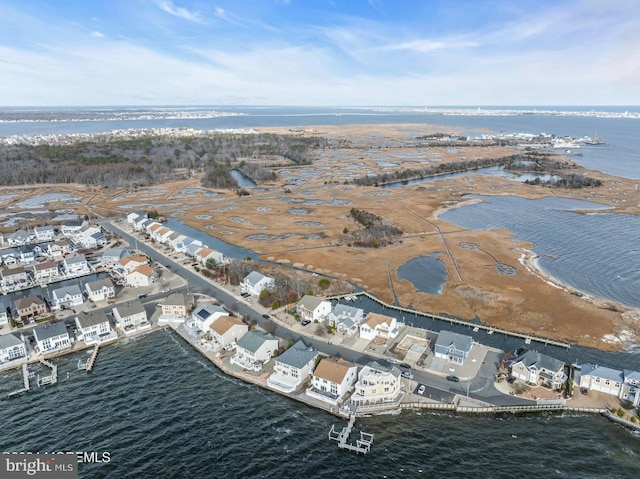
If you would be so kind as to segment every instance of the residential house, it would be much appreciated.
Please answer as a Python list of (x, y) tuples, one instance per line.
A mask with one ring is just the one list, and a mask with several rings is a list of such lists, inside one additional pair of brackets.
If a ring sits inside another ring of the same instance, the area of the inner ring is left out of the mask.
[(372, 361), (362, 368), (358, 375), (358, 379), (354, 387), (354, 392), (350, 399), (351, 404), (357, 407), (370, 406), (381, 406), (393, 404), (397, 404), (401, 399), (402, 394), (401, 387), (401, 373), (399, 369), (392, 365), (383, 365), (375, 361)]
[(50, 322), (33, 329), (34, 336), (36, 344), (36, 350), (43, 355), (59, 351), (70, 348), (72, 344), (65, 323), (61, 321), (59, 322)]
[(101, 265), (107, 267), (111, 267), (116, 264), (127, 255), (127, 250), (122, 248), (109, 248), (102, 253), (101, 258)]
[(290, 393), (294, 391), (308, 378), (316, 364), (319, 355), (317, 350), (312, 347), (306, 345), (302, 340), (298, 341), (276, 358), (273, 371), (267, 381), (267, 385), (272, 388), (286, 393)]
[(362, 339), (373, 340), (379, 338), (386, 341), (386, 340), (395, 338), (398, 334), (399, 330), (396, 318), (376, 313), (370, 312), (365, 319), (363, 323), (359, 326), (360, 336)]
[(165, 227), (162, 227), (156, 231), (156, 240), (161, 243), (163, 244), (167, 244), (168, 242), (169, 237), (175, 232), (169, 228)]
[(15, 264), (20, 261), (20, 251), (16, 248), (6, 248), (1, 250), (0, 251), (0, 262), (4, 265), (11, 265)]
[(136, 211), (138, 212), (133, 212), (128, 214), (127, 217), (127, 221), (130, 225), (134, 225), (139, 221), (143, 220), (148, 219), (148, 217), (147, 213), (140, 211)]
[(467, 358), (471, 349), (474, 340), (469, 336), (456, 333), (449, 331), (441, 331), (439, 334), (434, 347), (434, 354), (436, 358), (444, 359), (449, 362), (462, 365)]
[(193, 304), (193, 300), (191, 296), (183, 293), (172, 293), (160, 304), (161, 308), (161, 314), (159, 320), (165, 321), (170, 320), (185, 320), (189, 313)]
[(38, 245), (27, 244), (29, 245), (24, 245), (17, 248), (19, 253), (19, 257), (20, 261), (24, 264), (29, 264), (34, 262), (41, 254), (42, 248)]
[(333, 405), (338, 406), (345, 399), (345, 395), (351, 390), (358, 378), (358, 367), (340, 358), (322, 358), (313, 372), (311, 386), (306, 390), (306, 394), (311, 397)]
[(107, 242), (107, 237), (100, 227), (85, 225), (79, 230), (71, 234), (72, 239), (83, 248), (88, 249), (93, 249), (106, 244)]
[(167, 244), (171, 246), (171, 247), (175, 249), (176, 245), (186, 238), (186, 235), (184, 235), (180, 233), (174, 231), (167, 239)]
[(30, 242), (35, 239), (35, 235), (31, 234), (24, 229), (20, 229), (6, 237), (6, 242), (12, 247), (24, 245)]
[(75, 247), (71, 244), (69, 240), (64, 239), (56, 241), (47, 243), (45, 250), (43, 252), (53, 259), (60, 259), (74, 251), (75, 251)]
[(23, 339), (10, 333), (8, 334), (0, 335), (0, 369), (27, 362), (27, 351), (25, 343)]
[(117, 326), (124, 331), (124, 333), (128, 335), (133, 334), (139, 331), (151, 328), (151, 324), (148, 320), (147, 313), (140, 299), (127, 302), (119, 304), (113, 308), (113, 315), (116, 321)]
[(83, 304), (84, 298), (80, 287), (76, 284), (63, 287), (53, 290), (51, 297), (51, 305), (52, 309), (56, 309), (65, 308), (70, 309), (76, 306)]
[(209, 326), (213, 340), (226, 350), (230, 351), (235, 349), (237, 340), (245, 334), (248, 330), (248, 325), (239, 318), (230, 316), (221, 316)]
[(126, 275), (126, 282), (127, 286), (134, 287), (143, 287), (150, 286), (154, 282), (155, 272), (149, 265), (146, 264), (139, 266)]
[(55, 261), (44, 261), (46, 262), (39, 263), (33, 266), (33, 278), (36, 283), (48, 283), (56, 281), (61, 279), (58, 263)]
[(640, 372), (625, 369), (622, 371), (624, 380), (619, 395), (620, 399), (627, 400), (637, 409), (640, 405)]
[(152, 240), (157, 241), (157, 233), (160, 229), (164, 228), (161, 223), (155, 222), (150, 223), (152, 224), (147, 225), (145, 230)]
[(11, 305), (8, 299), (4, 296), (0, 296), (0, 328), (8, 324), (11, 314)]
[(174, 246), (175, 251), (181, 253), (186, 253), (188, 247), (192, 245), (202, 247), (202, 242), (193, 238), (186, 236), (184, 236), (182, 240), (176, 243)]
[(131, 272), (140, 266), (148, 264), (148, 258), (140, 255), (134, 256), (126, 256), (121, 258), (118, 263), (124, 269), (125, 275)]
[(139, 218), (132, 226), (135, 231), (146, 232), (148, 227), (149, 227), (153, 224), (154, 224), (158, 223), (148, 218)]
[(44, 316), (48, 311), (48, 307), (44, 299), (38, 295), (33, 295), (22, 298), (15, 299), (14, 302), (17, 318), (25, 324), (32, 322), (37, 318)]
[(85, 288), (89, 300), (96, 302), (106, 300), (115, 297), (115, 288), (110, 278), (105, 278), (86, 283)]
[(587, 363), (580, 366), (580, 374), (579, 387), (620, 397), (625, 380), (623, 371), (601, 366), (594, 364)]
[(510, 363), (510, 371), (511, 375), (524, 381), (536, 384), (540, 382), (548, 384), (554, 390), (561, 388), (567, 378), (565, 372), (565, 362), (540, 353), (534, 350), (524, 352)]
[(211, 325), (219, 318), (223, 316), (228, 316), (228, 313), (222, 306), (210, 304), (204, 304), (194, 309), (192, 316), (192, 326), (204, 332), (209, 331)]
[(270, 334), (256, 331), (249, 331), (236, 341), (236, 351), (230, 362), (248, 370), (261, 371), (264, 364), (268, 362), (278, 351), (278, 339)]
[(63, 268), (67, 276), (78, 276), (92, 273), (90, 267), (84, 255), (79, 254), (67, 257), (63, 260)]
[(364, 313), (363, 309), (339, 303), (334, 306), (327, 319), (329, 326), (334, 327), (340, 332), (350, 335), (354, 334), (358, 329), (364, 318)]
[[(200, 244), (197, 244), (201, 242), (194, 242), (190, 244), (185, 248), (184, 253), (186, 256), (191, 257), (199, 261), (199, 259), (197, 255), (198, 252), (206, 247)], [(212, 252), (215, 250), (211, 250)]]
[(52, 241), (55, 237), (55, 230), (53, 226), (38, 226), (34, 227), (34, 231), (35, 239), (42, 242), (47, 241)]
[(309, 295), (305, 295), (297, 302), (296, 309), (300, 316), (301, 320), (322, 321), (326, 318), (331, 311), (332, 307), (331, 302), (319, 297)]
[(84, 340), (87, 345), (94, 344), (99, 344), (108, 340), (114, 339), (118, 336), (112, 331), (110, 323), (104, 311), (89, 311), (87, 312), (81, 312), (75, 319), (78, 340)]
[(224, 256), (221, 252), (214, 250), (210, 248), (204, 247), (196, 250), (194, 257), (199, 263), (206, 266), (207, 262), (211, 260), (216, 264), (224, 262)]
[(24, 267), (10, 268), (12, 269), (6, 268), (0, 272), (0, 281), (2, 288), (7, 291), (11, 291), (24, 288), (28, 286), (30, 282), (30, 276), (27, 272)]
[(88, 224), (86, 220), (71, 220), (67, 221), (61, 225), (60, 232), (63, 236), (69, 237), (73, 236), (81, 230), (85, 226)]
[(241, 286), (241, 290), (244, 292), (255, 295), (259, 295), (264, 290), (270, 290), (275, 288), (275, 280), (268, 276), (262, 274), (256, 271), (253, 271), (246, 276), (243, 280)]

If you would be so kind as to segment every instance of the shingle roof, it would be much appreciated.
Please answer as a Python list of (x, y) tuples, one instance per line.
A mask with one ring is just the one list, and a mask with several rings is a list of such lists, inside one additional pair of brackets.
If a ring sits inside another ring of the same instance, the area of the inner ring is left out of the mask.
[(109, 321), (104, 311), (89, 311), (80, 313), (77, 317), (78, 322), (82, 328), (84, 328), (92, 326)]
[(332, 314), (337, 318), (345, 318), (343, 319), (349, 318), (353, 319), (362, 314), (363, 314), (363, 309), (339, 303), (332, 309)]
[(55, 297), (59, 299), (67, 295), (73, 296), (82, 295), (80, 287), (76, 284), (55, 289), (52, 293)]
[(36, 327), (33, 331), (35, 336), (36, 336), (37, 340), (42, 341), (42, 340), (66, 334), (68, 335), (67, 329), (64, 322), (60, 321), (60, 322), (51, 323), (47, 323), (41, 326)]
[(306, 295), (296, 303), (313, 312), (322, 302), (326, 301), (324, 298), (310, 295)]
[(71, 264), (82, 263), (86, 262), (86, 260), (85, 256), (81, 254), (78, 254), (71, 257), (65, 258), (64, 260), (66, 264)]
[(456, 350), (465, 351), (470, 351), (473, 342), (473, 338), (469, 336), (445, 330), (440, 332), (436, 341), (435, 346), (439, 346), (443, 347), (448, 348), (453, 345)]
[(257, 352), (264, 343), (269, 340), (278, 340), (270, 334), (266, 333), (267, 334), (256, 331), (250, 331), (243, 335), (237, 342), (237, 346), (242, 348), (253, 353)]
[(99, 290), (103, 288), (113, 288), (113, 284), (110, 278), (101, 279), (86, 283), (86, 287), (91, 291), (95, 291)]
[(540, 353), (534, 350), (530, 351), (527, 351), (514, 360), (511, 364), (515, 364), (521, 362), (528, 368), (534, 366), (538, 369), (544, 369), (555, 372), (565, 367), (564, 366), (564, 362), (546, 355)]
[(236, 317), (226, 316), (222, 316), (209, 327), (218, 334), (223, 335), (232, 327), (236, 325), (243, 325), (248, 328), (248, 326), (240, 319)]
[(122, 303), (113, 308), (116, 309), (121, 318), (122, 318), (138, 314), (146, 311), (141, 301), (139, 300), (133, 300), (126, 303)]
[(217, 313), (227, 314), (226, 310), (220, 306), (216, 305), (208, 304), (204, 304), (195, 311), (195, 315), (199, 317), (204, 320)]
[(14, 300), (15, 308), (19, 310), (29, 307), (33, 304), (41, 305), (45, 304), (44, 299), (39, 296), (33, 295)]
[(401, 374), (401, 371), (393, 365), (381, 364), (376, 361), (372, 361), (367, 364), (369, 368), (380, 371), (389, 373), (398, 378)]
[(318, 356), (318, 352), (313, 348), (308, 346), (301, 340), (299, 340), (280, 355), (276, 360), (277, 362), (291, 366), (300, 369), (312, 361)]
[(0, 335), (0, 350), (8, 348), (17, 346), (25, 343), (21, 339), (10, 333), (6, 334)]
[(350, 368), (354, 367), (354, 365), (345, 361), (341, 358), (322, 358), (320, 361), (313, 374), (317, 377), (337, 384), (341, 384)]

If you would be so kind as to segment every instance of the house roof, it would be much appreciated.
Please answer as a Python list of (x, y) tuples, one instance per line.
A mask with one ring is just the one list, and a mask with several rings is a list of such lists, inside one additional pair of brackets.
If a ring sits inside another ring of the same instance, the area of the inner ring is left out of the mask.
[(512, 365), (521, 362), (529, 369), (534, 366), (538, 369), (544, 369), (555, 372), (564, 368), (564, 362), (546, 355), (540, 353), (534, 350), (527, 351), (515, 359), (512, 363)]
[(363, 313), (363, 309), (355, 307), (338, 303), (333, 308), (332, 313), (336, 318), (340, 318), (347, 319), (347, 318), (354, 319), (358, 316), (361, 316)]
[(128, 302), (119, 304), (112, 309), (116, 309), (121, 318), (136, 315), (144, 312), (146, 315), (146, 311), (141, 301), (136, 299)]
[(624, 379), (622, 371), (606, 367), (600, 366), (590, 363), (585, 364), (581, 365), (581, 377), (587, 376), (587, 375), (604, 379), (611, 380), (622, 383)]
[(307, 309), (311, 311), (315, 311), (315, 309), (322, 303), (327, 301), (323, 298), (309, 295), (305, 295), (298, 301), (297, 305), (302, 306)]
[(267, 334), (256, 331), (249, 331), (242, 336), (237, 342), (237, 346), (242, 348), (253, 353), (257, 352), (261, 348), (263, 344), (270, 340), (278, 340), (270, 334), (266, 333)]
[(291, 366), (298, 369), (302, 368), (318, 356), (318, 351), (311, 347), (306, 345), (302, 340), (299, 340), (280, 355), (276, 360), (277, 362)]
[(366, 365), (371, 369), (392, 374), (393, 376), (398, 377), (401, 375), (401, 371), (393, 365), (381, 364), (376, 361), (371, 361)]
[(84, 255), (80, 254), (78, 254), (71, 257), (65, 258), (64, 261), (67, 264), (71, 264), (86, 263), (86, 259)]
[(193, 314), (203, 320), (207, 319), (215, 314), (220, 313), (227, 315), (227, 311), (222, 307), (217, 305), (209, 304), (204, 304), (197, 309)]
[(107, 289), (113, 288), (113, 284), (110, 278), (103, 278), (105, 279), (101, 279), (86, 283), (86, 287), (91, 291), (96, 291), (105, 288), (109, 288)]
[(379, 325), (383, 324), (387, 324), (391, 325), (391, 323), (394, 318), (384, 315), (378, 313), (370, 312), (365, 319), (364, 323), (372, 329), (375, 329)]
[(14, 300), (14, 302), (16, 309), (21, 310), (29, 307), (34, 304), (40, 305), (44, 305), (46, 303), (42, 297), (35, 295), (25, 297)]
[(151, 232), (154, 232), (160, 229), (161, 228), (163, 228), (162, 224), (158, 223), (154, 223), (149, 226), (148, 227)]
[(8, 239), (24, 239), (28, 238), (29, 234), (27, 231), (20, 229), (8, 236)]
[(623, 369), (623, 375), (626, 381), (627, 378), (628, 379), (636, 381), (640, 381), (640, 372), (625, 369), (624, 371)]
[(14, 275), (22, 275), (26, 273), (26, 271), (24, 267), (20, 266), (18, 267), (9, 269), (9, 268), (6, 269), (1, 272), (2, 276), (6, 278), (7, 277)]
[(75, 285), (71, 285), (55, 289), (52, 293), (53, 296), (59, 299), (67, 295), (74, 296), (82, 295), (80, 288), (77, 284), (73, 284)]
[(204, 258), (208, 257), (211, 254), (216, 253), (216, 250), (206, 247), (205, 247), (198, 249), (195, 255), (199, 257)]
[(232, 327), (236, 325), (244, 325), (248, 330), (248, 326), (239, 318), (230, 316), (222, 316), (215, 321), (209, 328), (221, 335), (223, 335)]
[(129, 263), (134, 262), (145, 264), (148, 262), (148, 258), (140, 255), (135, 255), (137, 256), (129, 256), (123, 257), (118, 261), (121, 265), (125, 266)]
[(148, 277), (152, 276), (154, 272), (152, 268), (148, 265), (147, 264), (143, 264), (134, 269), (130, 274), (137, 273), (145, 276)]
[(165, 306), (186, 306), (189, 301), (184, 293), (171, 293), (165, 300), (162, 304)]
[(446, 348), (453, 346), (456, 350), (469, 352), (472, 346), (473, 341), (472, 337), (450, 331), (443, 330), (439, 334), (435, 344), (436, 348), (438, 346)]
[(46, 261), (42, 263), (40, 263), (35, 265), (34, 268), (37, 271), (43, 271), (49, 269), (57, 268), (58, 267), (58, 263), (54, 261)]
[(47, 225), (43, 226), (38, 226), (34, 227), (34, 231), (44, 232), (49, 231), (55, 231), (53, 226)]
[(110, 248), (105, 250), (101, 256), (104, 258), (114, 257), (121, 258), (126, 254), (126, 250), (122, 248)]
[(67, 329), (65, 324), (62, 320), (58, 322), (52, 323), (50, 322), (40, 326), (36, 327), (33, 331), (36, 338), (40, 341), (62, 335), (68, 335)]
[(69, 220), (65, 222), (64, 222), (63, 226), (68, 227), (72, 227), (79, 228), (83, 226), (84, 224), (84, 220)]
[(25, 343), (21, 339), (10, 333), (1, 335), (0, 336), (0, 350), (18, 346)]
[(259, 272), (255, 271), (253, 271), (247, 275), (243, 280), (243, 282), (246, 282), (253, 286), (254, 286), (264, 279), (272, 279), (264, 275)]
[(84, 328), (100, 324), (109, 321), (104, 311), (89, 311), (87, 312), (82, 312), (76, 317), (77, 321), (82, 328)]
[(354, 367), (354, 365), (347, 362), (341, 358), (322, 358), (320, 361), (314, 372), (314, 376), (337, 384), (341, 384), (348, 372), (350, 368)]

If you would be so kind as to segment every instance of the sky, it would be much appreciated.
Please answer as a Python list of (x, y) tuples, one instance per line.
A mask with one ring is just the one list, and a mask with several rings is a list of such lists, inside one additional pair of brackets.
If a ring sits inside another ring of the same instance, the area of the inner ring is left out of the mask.
[(635, 0), (81, 0), (0, 0), (0, 106), (222, 105), (380, 106), (597, 105), (640, 105), (640, 4)]

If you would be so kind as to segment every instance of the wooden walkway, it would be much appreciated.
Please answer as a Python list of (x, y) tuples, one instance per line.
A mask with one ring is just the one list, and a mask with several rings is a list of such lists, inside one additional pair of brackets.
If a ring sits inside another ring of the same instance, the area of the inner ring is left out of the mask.
[(356, 415), (352, 415), (347, 426), (343, 427), (340, 432), (336, 431), (334, 424), (329, 432), (329, 439), (337, 441), (339, 448), (361, 453), (366, 454), (370, 451), (373, 440), (373, 434), (367, 433), (360, 431), (360, 439), (357, 439), (355, 445), (348, 442), (356, 419)]
[(47, 385), (51, 384), (52, 385), (57, 383), (57, 366), (50, 362), (42, 358), (38, 361), (42, 364), (50, 368), (52, 374), (40, 377), (38, 374), (37, 382), (38, 386)]
[(458, 406), (453, 403), (437, 403), (415, 402), (413, 403), (404, 403), (399, 406), (403, 409), (421, 409), (444, 410), (453, 411), (459, 413), (493, 414), (508, 413), (516, 414), (521, 413), (561, 412), (593, 414), (608, 414), (607, 408), (579, 407), (574, 407), (561, 404), (539, 404), (525, 405), (503, 406)]
[(99, 344), (95, 344), (92, 354), (86, 366), (86, 370), (87, 372), (91, 372), (97, 357), (99, 349)]

